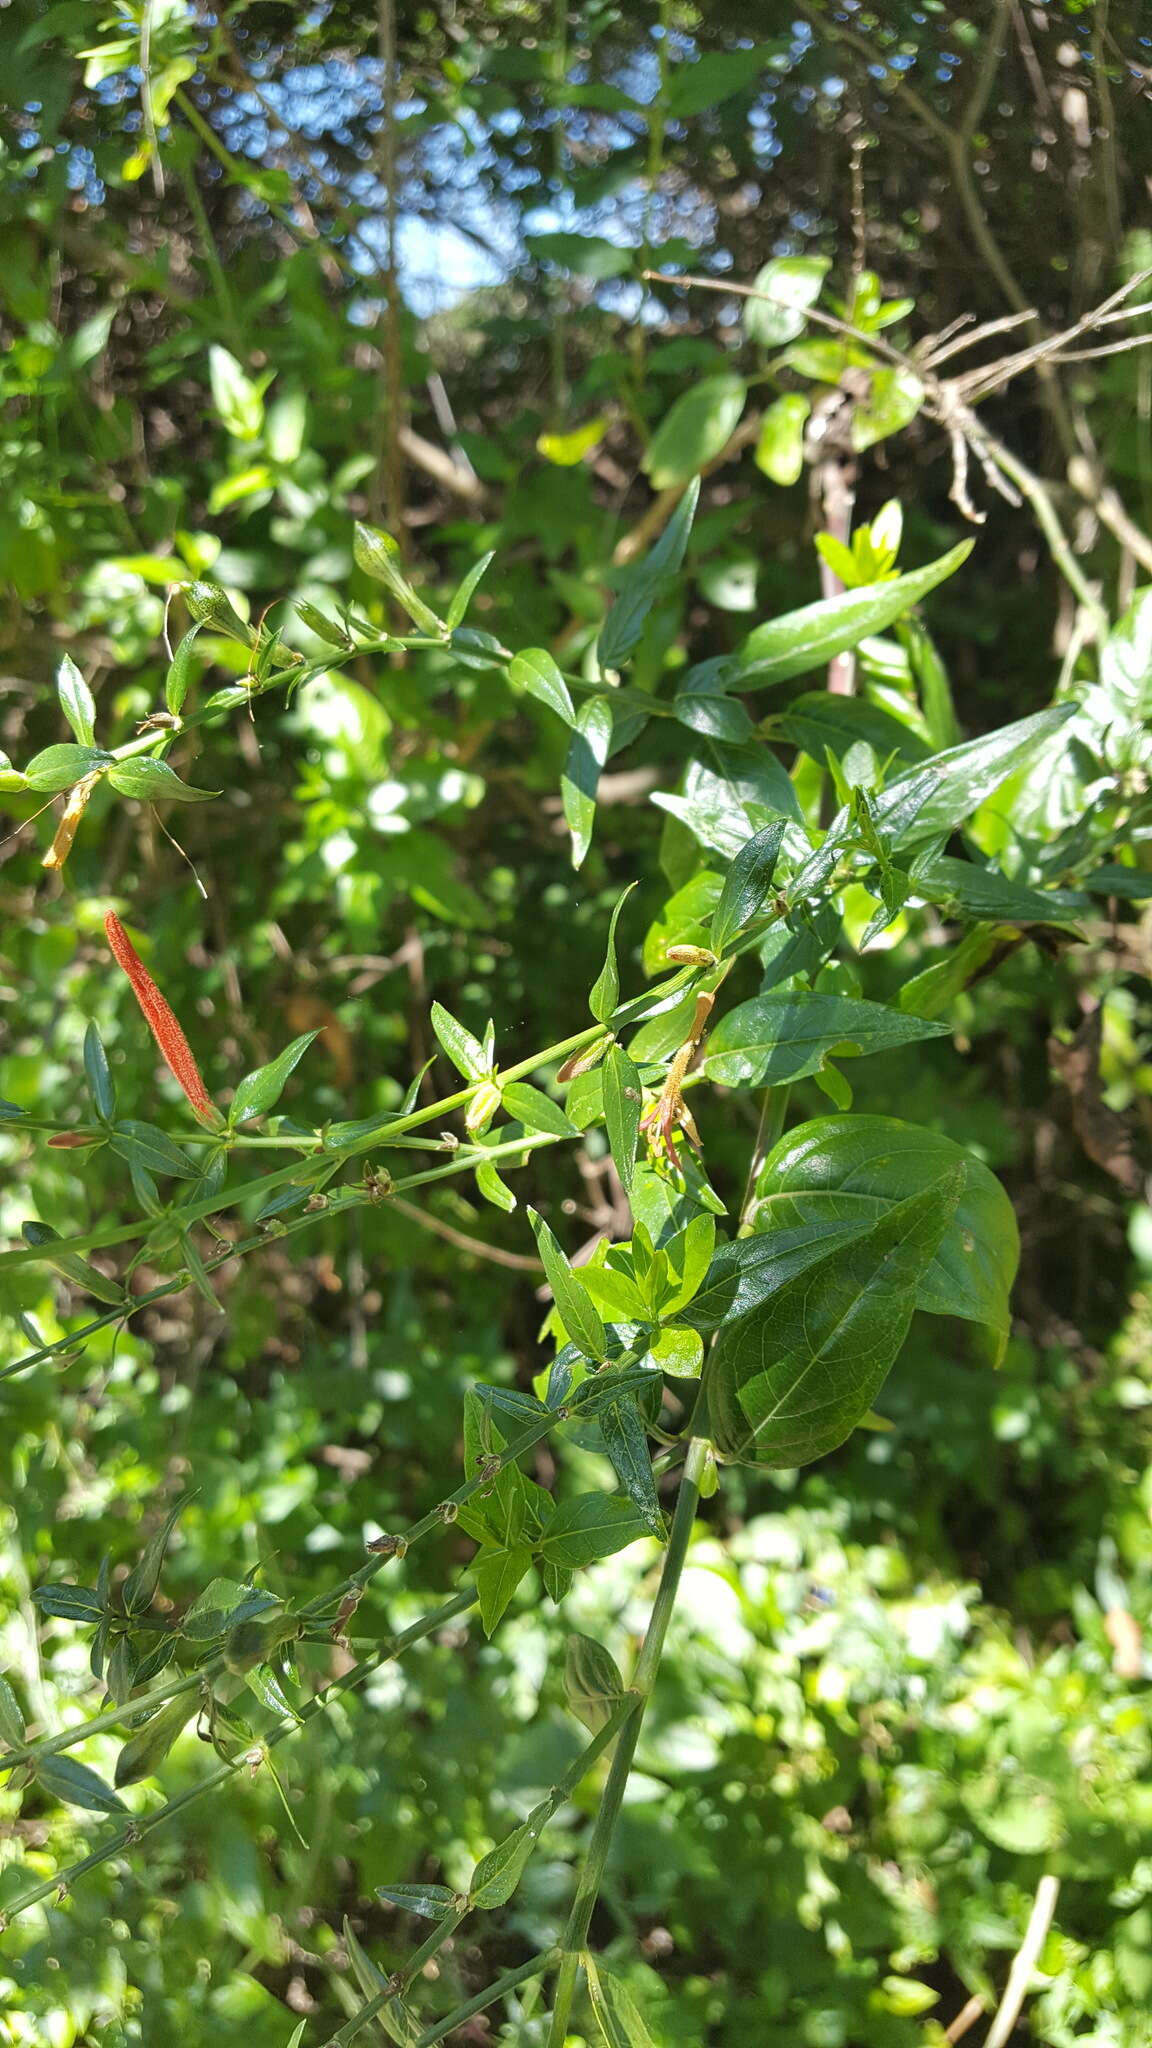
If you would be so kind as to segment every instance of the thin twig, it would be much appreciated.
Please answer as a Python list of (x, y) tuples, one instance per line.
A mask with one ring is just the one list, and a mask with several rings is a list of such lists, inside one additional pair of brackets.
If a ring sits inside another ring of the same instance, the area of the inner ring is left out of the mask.
[(399, 1197), (394, 1195), (389, 1198), (389, 1207), (461, 1250), (512, 1270), (539, 1273), (543, 1271), (541, 1260), (529, 1255), (512, 1252), (486, 1243), (454, 1228), (440, 1219)]
[(1004, 1996), (985, 2041), (984, 2048), (1004, 2048), (1013, 2030), (1028, 1991), (1031, 1977), (1051, 1924), (1060, 1890), (1060, 1878), (1046, 1872), (1040, 1879), (1025, 1935), (1011, 1967)]

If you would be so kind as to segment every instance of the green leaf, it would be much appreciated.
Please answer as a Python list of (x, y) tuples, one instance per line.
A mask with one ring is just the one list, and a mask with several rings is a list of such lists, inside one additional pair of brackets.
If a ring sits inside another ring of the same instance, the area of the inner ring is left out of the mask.
[(212, 344), (208, 350), (211, 391), (217, 415), (230, 437), (244, 441), (254, 441), (260, 436), (264, 422), (264, 405), (262, 387), (248, 377), (235, 357), (219, 344)]
[(504, 1213), (513, 1213), (517, 1206), (517, 1197), (503, 1180), (495, 1167), (488, 1164), (482, 1164), (475, 1169), (475, 1179), (477, 1190), (484, 1199)]
[(757, 468), (774, 483), (787, 487), (798, 481), (803, 472), (805, 436), (811, 405), (808, 396), (796, 393), (786, 393), (773, 402), (764, 414), (754, 457)]
[(782, 820), (755, 834), (738, 853), (727, 874), (711, 926), (711, 946), (718, 956), (722, 955), (729, 944), (758, 914), (770, 886), (786, 828), (786, 821)]
[(472, 596), (490, 565), (495, 558), (495, 551), (490, 550), (484, 553), (467, 573), (451, 600), (445, 622), (450, 631), (460, 626), (467, 612)]
[(1131, 603), (1105, 642), (1100, 654), (1099, 681), (1114, 707), (1136, 722), (1152, 715), (1152, 586), (1146, 586), (1135, 593)]
[(738, 652), (740, 669), (736, 687), (764, 688), (787, 680), (826, 664), (833, 656), (882, 631), (961, 566), (974, 545), (966, 540), (931, 564), (890, 581), (865, 586), (810, 605), (754, 629)]
[(618, 1005), (620, 988), (616, 949), (616, 928), (625, 902), (637, 884), (631, 882), (618, 899), (611, 916), (604, 966), (589, 994), (589, 1010), (597, 1021), (608, 1025)]
[(936, 903), (954, 902), (975, 917), (1013, 923), (1040, 923), (1075, 927), (1076, 918), (1091, 909), (1089, 898), (1075, 891), (1055, 889), (1048, 891), (1035, 890), (1011, 879), (998, 870), (949, 856), (938, 856), (930, 862), (917, 866), (912, 875), (914, 894)]
[(655, 2043), (626, 1985), (593, 1960), (590, 1954), (583, 1957), (590, 2003), (603, 2048), (657, 2048)]
[(509, 1115), (532, 1130), (545, 1132), (564, 1139), (579, 1135), (578, 1128), (567, 1117), (562, 1107), (538, 1089), (524, 1083), (509, 1083), (502, 1088), (503, 1104)]
[(576, 727), (576, 713), (567, 684), (555, 660), (546, 649), (528, 649), (515, 656), (508, 668), (509, 681), (514, 690), (520, 690), (541, 702), (562, 718), (571, 729)]
[(685, 824), (700, 844), (729, 860), (734, 859), (752, 836), (780, 817), (802, 822), (797, 793), (782, 763), (763, 745), (735, 746), (709, 741), (686, 771), (682, 795), (654, 792), (651, 801)]
[(628, 567), (619, 580), (616, 599), (598, 638), (598, 655), (603, 667), (614, 670), (633, 652), (640, 639), (647, 616), (680, 572), (699, 497), (699, 479), (692, 479), (659, 540), (642, 560)]
[(862, 1114), (818, 1119), (793, 1129), (771, 1152), (756, 1180), (753, 1228), (771, 1243), (786, 1242), (805, 1226), (841, 1223), (869, 1226), (921, 1187), (962, 1166), (966, 1174), (955, 1212), (916, 1290), (916, 1307), (926, 1312), (951, 1315), (984, 1324), (995, 1332), (1002, 1356), (1009, 1330), (1009, 1295), (1018, 1264), (1019, 1236), (1012, 1206), (1002, 1186), (988, 1168), (943, 1134), (889, 1117)]
[(652, 1342), (647, 1356), (649, 1361), (663, 1373), (680, 1378), (695, 1378), (700, 1374), (704, 1350), (702, 1338), (695, 1329), (672, 1326), (664, 1328)]
[(753, 282), (754, 290), (763, 296), (745, 301), (743, 323), (748, 338), (767, 348), (777, 348), (801, 335), (806, 325), (806, 311), (817, 299), (830, 265), (828, 259), (815, 257), (786, 257), (772, 260), (760, 270)]
[(28, 788), (45, 793), (57, 793), (69, 788), (95, 770), (107, 766), (115, 757), (94, 747), (64, 743), (45, 748), (34, 756), (25, 769), (25, 783)]
[(871, 1408), (904, 1341), (921, 1282), (952, 1219), (966, 1171), (962, 1165), (890, 1209), (848, 1248), (839, 1250), (788, 1283), (753, 1312), (722, 1330), (713, 1353), (709, 1387), (711, 1424), (717, 1449), (725, 1458), (787, 1469), (813, 1461), (842, 1444)]
[(233, 1127), (249, 1119), (267, 1113), (278, 1100), (288, 1079), (309, 1046), (320, 1033), (314, 1029), (296, 1038), (271, 1062), (249, 1073), (238, 1083), (229, 1110), (229, 1126)]
[(115, 1786), (119, 1788), (153, 1776), (190, 1719), (198, 1711), (199, 1702), (194, 1694), (185, 1694), (169, 1702), (141, 1726), (125, 1744), (118, 1757), (114, 1777)]
[(474, 1560), (471, 1569), (477, 1586), (482, 1624), (487, 1635), (491, 1635), (532, 1563), (532, 1550), (528, 1545), (518, 1544), (507, 1548), (482, 1548)]
[(622, 275), (631, 269), (635, 260), (635, 252), (603, 237), (558, 230), (531, 235), (526, 238), (528, 247), (534, 258), (558, 265), (578, 276), (599, 281)]
[(586, 1290), (573, 1272), (549, 1226), (534, 1208), (528, 1208), (527, 1213), (560, 1319), (568, 1336), (589, 1359), (598, 1362), (604, 1358), (607, 1340), (603, 1324)]
[(712, 1261), (716, 1236), (715, 1217), (705, 1213), (696, 1216), (662, 1247), (668, 1277), (662, 1286), (658, 1305), (662, 1316), (676, 1314), (695, 1297), (703, 1283)]
[(592, 1734), (598, 1733), (607, 1723), (626, 1692), (623, 1677), (609, 1652), (588, 1636), (573, 1632), (568, 1636), (564, 1672), (565, 1695), (570, 1709)]
[(947, 1034), (948, 1027), (875, 1003), (814, 991), (772, 992), (739, 1005), (720, 1020), (710, 1036), (704, 1065), (709, 1078), (729, 1086), (759, 1086), (793, 1081), (817, 1072), (826, 1054), (838, 1048), (862, 1056), (889, 1050), (920, 1039)]
[(506, 1904), (515, 1892), (544, 1825), (553, 1810), (549, 1800), (536, 1807), (527, 1820), (476, 1865), (469, 1889), (469, 1901), (473, 1908), (490, 1909)]
[(199, 1167), (158, 1127), (136, 1119), (120, 1119), (110, 1129), (111, 1148), (131, 1165), (138, 1165), (149, 1173), (192, 1179), (198, 1177)]
[(397, 1886), (377, 1887), (374, 1895), (385, 1903), (427, 1919), (438, 1921), (443, 1920), (454, 1907), (457, 1896), (448, 1887), (432, 1884), (402, 1884)]
[(0, 1737), (9, 1748), (17, 1748), (24, 1745), (26, 1737), (26, 1727), (23, 1714), (16, 1696), (7, 1679), (0, 1675)]
[(642, 464), (655, 489), (660, 490), (695, 477), (723, 451), (745, 408), (748, 388), (744, 379), (730, 372), (702, 379), (679, 396), (655, 432)]
[(858, 453), (904, 428), (919, 412), (925, 397), (924, 387), (913, 372), (900, 365), (872, 369), (869, 396), (854, 407), (852, 415), (852, 446)]
[(107, 779), (118, 792), (132, 798), (149, 802), (168, 800), (189, 803), (210, 801), (221, 795), (221, 791), (205, 790), (185, 783), (165, 761), (147, 757), (120, 762), (109, 770)]
[(1105, 897), (1114, 896), (1127, 900), (1142, 901), (1152, 898), (1152, 874), (1116, 862), (1099, 867), (1082, 878), (1082, 888), (1092, 894)]
[(56, 1799), (88, 1810), (108, 1814), (126, 1811), (124, 1803), (112, 1789), (92, 1770), (69, 1756), (58, 1754), (39, 1759), (34, 1769), (39, 1784)]
[(22, 1235), (28, 1245), (42, 1250), (45, 1262), (64, 1279), (111, 1306), (122, 1306), (126, 1299), (124, 1287), (116, 1280), (110, 1279), (79, 1256), (68, 1251), (66, 1244), (51, 1227), (36, 1220), (27, 1220), (22, 1226)]
[(94, 1021), (89, 1021), (85, 1033), (83, 1052), (85, 1070), (88, 1086), (97, 1115), (102, 1119), (112, 1121), (116, 1112), (116, 1098), (105, 1049), (97, 1026)]
[(631, 1502), (619, 1496), (597, 1492), (581, 1495), (561, 1503), (537, 1547), (543, 1561), (567, 1570), (575, 1570), (613, 1554), (646, 1533), (644, 1522)]
[(578, 713), (561, 780), (561, 796), (564, 814), (572, 839), (572, 866), (577, 869), (582, 865), (591, 842), (600, 774), (607, 756), (613, 725), (612, 707), (607, 697), (598, 695), (589, 699)]
[(444, 637), (445, 625), (414, 590), (403, 572), (401, 549), (395, 539), (384, 531), (357, 522), (354, 528), (353, 551), (356, 563), (365, 574), (386, 587), (422, 632), (438, 638)]
[(667, 81), (666, 106), (668, 114), (675, 119), (690, 118), (724, 102), (737, 93), (757, 85), (774, 59), (783, 55), (785, 47), (782, 43), (763, 43), (751, 47), (727, 51), (713, 51), (673, 66)]
[(434, 1033), (441, 1047), (467, 1081), (481, 1081), (491, 1073), (491, 1064), (481, 1043), (438, 1002), (432, 1002), (431, 1020)]
[(894, 755), (899, 761), (923, 762), (931, 751), (927, 743), (901, 719), (862, 698), (833, 695), (826, 691), (805, 693), (792, 701), (772, 723), (772, 729), (823, 766), (829, 752), (839, 760), (853, 744), (862, 741), (871, 747), (880, 763)]
[(1065, 702), (979, 738), (948, 750), (891, 782), (876, 803), (876, 818), (881, 826), (901, 807), (911, 807), (912, 817), (895, 834), (896, 845), (951, 831), (964, 822), (1034, 752), (1039, 743), (1055, 734), (1075, 713), (1076, 706)]
[(95, 748), (94, 724), (96, 713), (95, 701), (87, 683), (70, 656), (65, 655), (59, 664), (56, 681), (58, 698), (66, 720), (76, 739), (83, 747)]
[(642, 1086), (639, 1071), (622, 1047), (613, 1044), (603, 1068), (603, 1104), (605, 1124), (613, 1161), (625, 1193), (631, 1194), (634, 1165), (638, 1146), (642, 1103)]
[(42, 1613), (49, 1616), (77, 1621), (85, 1625), (99, 1623), (104, 1611), (104, 1603), (98, 1591), (69, 1583), (57, 1583), (33, 1589), (32, 1599)]
[(656, 1495), (646, 1433), (633, 1396), (607, 1403), (596, 1412), (609, 1457), (625, 1491), (632, 1502), (646, 1530), (660, 1541), (665, 1537), (665, 1525)]
[(124, 1581), (123, 1598), (125, 1612), (131, 1616), (145, 1612), (151, 1605), (157, 1586), (167, 1545), (178, 1518), (190, 1503), (192, 1495), (185, 1495), (178, 1499), (168, 1512), (161, 1526), (150, 1540), (140, 1560)]

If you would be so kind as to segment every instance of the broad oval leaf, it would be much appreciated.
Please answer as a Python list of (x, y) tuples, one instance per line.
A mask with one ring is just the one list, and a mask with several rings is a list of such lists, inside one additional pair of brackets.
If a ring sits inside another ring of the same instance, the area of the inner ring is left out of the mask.
[(83, 746), (91, 748), (95, 746), (94, 726), (96, 707), (91, 691), (80, 671), (70, 656), (66, 655), (61, 660), (57, 673), (57, 693), (63, 713), (77, 741)]
[(754, 456), (756, 466), (774, 483), (787, 487), (797, 482), (803, 472), (805, 431), (811, 408), (809, 397), (798, 393), (785, 393), (765, 411)]
[(109, 766), (115, 758), (110, 754), (91, 746), (64, 743), (43, 749), (30, 760), (24, 773), (25, 786), (44, 793), (56, 793), (69, 788), (95, 770)]
[(806, 1464), (840, 1446), (868, 1413), (903, 1344), (921, 1282), (952, 1219), (966, 1172), (960, 1167), (892, 1208), (848, 1248), (839, 1250), (781, 1288), (751, 1314), (723, 1329), (715, 1347), (709, 1384), (709, 1411), (716, 1450), (729, 1459), (781, 1469)]
[(760, 296), (746, 300), (743, 319), (745, 331), (750, 339), (767, 348), (779, 347), (797, 338), (806, 326), (806, 310), (817, 298), (830, 265), (828, 259), (816, 257), (785, 257), (772, 260), (761, 269), (754, 280), (753, 288)]
[(772, 992), (746, 1001), (722, 1018), (709, 1037), (705, 1068), (709, 1079), (730, 1086), (756, 1086), (794, 1081), (817, 1072), (827, 1054), (837, 1048), (849, 1048), (859, 1056), (883, 1052), (920, 1039), (947, 1034), (950, 1028), (876, 1003), (816, 991)]
[(582, 1634), (574, 1633), (568, 1636), (564, 1673), (564, 1689), (569, 1708), (594, 1735), (605, 1726), (626, 1691), (623, 1677), (610, 1653), (594, 1640)]
[(743, 413), (747, 398), (746, 380), (729, 372), (704, 379), (679, 397), (657, 429), (645, 457), (643, 465), (655, 489), (663, 489), (694, 477), (721, 453)]
[(544, 704), (560, 716), (570, 728), (576, 725), (576, 713), (567, 684), (555, 660), (546, 649), (527, 649), (514, 657), (508, 668), (509, 681), (514, 690), (521, 690)]
[(98, 1774), (70, 1756), (55, 1754), (37, 1760), (36, 1777), (45, 1790), (60, 1801), (92, 1811), (110, 1814), (125, 1811), (125, 1804)]
[(891, 832), (894, 846), (951, 831), (964, 822), (1029, 756), (1042, 741), (1051, 737), (1076, 713), (1076, 705), (1063, 703), (937, 755), (891, 782), (876, 803), (876, 823)]
[(1002, 1355), (1009, 1328), (1009, 1296), (1019, 1258), (1019, 1233), (1011, 1203), (995, 1174), (946, 1135), (890, 1117), (865, 1115), (820, 1118), (790, 1131), (768, 1157), (757, 1179), (753, 1240), (770, 1245), (807, 1227), (843, 1226), (865, 1229), (926, 1182), (962, 1165), (966, 1175), (955, 1213), (916, 1290), (916, 1308), (932, 1313), (952, 1315), (985, 1324), (995, 1332)]

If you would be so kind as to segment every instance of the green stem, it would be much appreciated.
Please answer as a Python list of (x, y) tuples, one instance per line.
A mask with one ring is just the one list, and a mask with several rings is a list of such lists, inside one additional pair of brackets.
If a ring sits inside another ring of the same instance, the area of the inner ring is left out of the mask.
[(760, 1116), (743, 1197), (737, 1236), (751, 1235), (751, 1221), (757, 1182), (762, 1166), (782, 1135), (791, 1089), (786, 1084), (765, 1088), (761, 1101)]
[(555, 1992), (548, 2048), (563, 2048), (578, 1980), (580, 1965), (622, 1801), (632, 1766), (646, 1707), (657, 1675), (694, 1524), (710, 1442), (705, 1435), (697, 1435), (689, 1445), (658, 1590), (632, 1681), (632, 1689), (639, 1694), (639, 1705), (619, 1738), (562, 1940), (562, 1959)]

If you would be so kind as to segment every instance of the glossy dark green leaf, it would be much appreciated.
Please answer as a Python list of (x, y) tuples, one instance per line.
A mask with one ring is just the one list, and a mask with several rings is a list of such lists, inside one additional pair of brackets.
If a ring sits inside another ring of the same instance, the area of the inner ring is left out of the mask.
[(598, 657), (605, 668), (615, 670), (632, 654), (640, 639), (650, 611), (668, 589), (681, 569), (699, 497), (699, 479), (693, 478), (658, 541), (644, 558), (628, 567), (619, 580), (616, 599), (599, 636)]
[(120, 762), (108, 770), (107, 780), (118, 792), (128, 797), (147, 802), (170, 801), (197, 803), (211, 801), (222, 793), (218, 790), (205, 790), (185, 783), (165, 761), (149, 757), (141, 757)]
[(109, 1814), (126, 1811), (124, 1803), (96, 1772), (66, 1754), (55, 1754), (39, 1759), (36, 1764), (36, 1777), (41, 1786), (57, 1800), (92, 1811)]
[(803, 1465), (838, 1447), (870, 1410), (903, 1344), (921, 1282), (948, 1227), (962, 1189), (965, 1169), (961, 1166), (893, 1207), (854, 1241), (788, 1283), (750, 1314), (722, 1329), (713, 1354), (709, 1384), (710, 1420), (718, 1452), (741, 1462), (785, 1468)]
[(1152, 898), (1152, 874), (1117, 863), (1111, 863), (1097, 868), (1082, 879), (1081, 887), (1092, 895), (1106, 897), (1115, 896), (1125, 900), (1144, 901)]
[(881, 764), (893, 755), (901, 762), (922, 762), (932, 751), (924, 739), (900, 719), (862, 698), (840, 696), (825, 692), (808, 692), (795, 699), (773, 723), (773, 730), (823, 765), (829, 752), (838, 759), (860, 740), (870, 746)]
[(552, 1231), (536, 1210), (529, 1208), (527, 1213), (560, 1319), (570, 1340), (577, 1344), (587, 1358), (598, 1362), (605, 1356), (606, 1336), (603, 1324), (587, 1292), (573, 1271)]
[[(1024, 763), (1041, 742), (1054, 734), (1074, 715), (1075, 706), (1061, 704), (934, 756), (891, 782), (877, 802), (877, 821), (892, 834), (895, 846), (949, 831), (964, 823), (999, 786)], [(898, 814), (911, 804), (915, 807), (905, 823), (898, 823)]]
[(935, 903), (956, 903), (961, 909), (977, 917), (1012, 923), (1043, 923), (1075, 927), (1076, 919), (1091, 908), (1088, 897), (1076, 891), (1057, 889), (1043, 892), (1012, 880), (996, 868), (987, 868), (951, 856), (938, 856), (929, 863), (918, 865), (913, 874), (913, 893)]
[(617, 1495), (589, 1493), (561, 1502), (538, 1547), (542, 1559), (564, 1569), (577, 1569), (613, 1554), (646, 1533), (644, 1522), (631, 1502)]
[(598, 1410), (597, 1418), (609, 1457), (625, 1491), (635, 1508), (647, 1532), (663, 1541), (665, 1527), (656, 1494), (647, 1436), (633, 1396), (606, 1404)]
[(634, 1165), (638, 1146), (642, 1103), (642, 1087), (639, 1071), (621, 1046), (613, 1045), (603, 1066), (603, 1107), (606, 1130), (615, 1167), (626, 1194), (631, 1192)]
[(229, 1124), (235, 1126), (254, 1117), (267, 1113), (277, 1102), (288, 1079), (310, 1045), (320, 1033), (314, 1029), (296, 1038), (271, 1062), (249, 1073), (237, 1085), (229, 1111)]
[(754, 1086), (790, 1082), (817, 1072), (828, 1052), (845, 1047), (860, 1056), (884, 1052), (923, 1038), (947, 1034), (948, 1027), (875, 1003), (815, 991), (770, 992), (738, 1006), (719, 1020), (708, 1040), (704, 1067), (710, 1079), (731, 1086)]
[(34, 1589), (32, 1596), (34, 1603), (43, 1614), (58, 1618), (74, 1620), (84, 1624), (92, 1624), (99, 1621), (104, 1610), (104, 1603), (96, 1590), (68, 1583), (57, 1583)]
[(612, 706), (606, 696), (593, 696), (583, 705), (576, 719), (560, 784), (564, 816), (571, 835), (571, 858), (574, 869), (582, 865), (591, 842), (600, 774), (607, 757), (613, 726)]
[(726, 877), (711, 926), (711, 945), (717, 955), (723, 955), (729, 944), (759, 912), (771, 883), (786, 828), (786, 821), (781, 820), (757, 833), (737, 854)]
[(764, 746), (750, 745), (739, 747), (719, 742), (705, 742), (685, 775), (682, 794), (654, 793), (651, 801), (684, 823), (701, 845), (722, 855), (725, 860), (733, 860), (750, 837), (780, 818), (802, 821), (795, 789), (782, 763)]
[(763, 1237), (744, 1238), (718, 1248), (697, 1295), (678, 1312), (677, 1322), (705, 1334), (746, 1315), (789, 1281), (835, 1251), (847, 1246), (868, 1227), (867, 1220), (839, 1221), (828, 1218)]
[(457, 1896), (448, 1887), (432, 1884), (401, 1884), (401, 1885), (377, 1887), (375, 1895), (385, 1903), (427, 1919), (439, 1921), (445, 1918), (455, 1905)]
[(56, 681), (58, 699), (70, 729), (81, 746), (91, 748), (95, 746), (94, 726), (96, 707), (90, 688), (70, 656), (65, 655), (59, 664)]
[(159, 1579), (165, 1553), (173, 1530), (180, 1515), (190, 1503), (192, 1495), (185, 1495), (174, 1502), (160, 1527), (150, 1540), (141, 1558), (125, 1580), (123, 1588), (123, 1600), (126, 1613), (132, 1615), (144, 1612), (151, 1604)]
[(69, 788), (95, 770), (110, 765), (115, 757), (94, 747), (65, 743), (45, 748), (34, 756), (25, 769), (25, 781), (28, 788), (45, 793), (57, 793)]
[(1002, 1354), (1009, 1330), (1009, 1296), (1019, 1258), (1019, 1236), (1012, 1206), (1001, 1184), (985, 1165), (942, 1134), (888, 1116), (859, 1115), (821, 1118), (795, 1128), (773, 1149), (756, 1180), (755, 1239), (771, 1247), (806, 1227), (836, 1225), (869, 1226), (923, 1185), (963, 1166), (964, 1180), (957, 1206), (935, 1254), (916, 1288), (916, 1307), (932, 1313), (952, 1315), (985, 1324), (994, 1331)]
[(167, 1703), (138, 1729), (125, 1744), (118, 1757), (113, 1780), (117, 1788), (154, 1776), (169, 1751), (200, 1705), (195, 1695), (185, 1694)]
[(553, 656), (544, 649), (528, 649), (515, 656), (509, 666), (508, 675), (512, 687), (535, 698), (557, 714), (572, 729), (576, 724), (576, 713), (568, 686)]
[(198, 1177), (199, 1168), (160, 1128), (138, 1119), (119, 1119), (111, 1126), (110, 1139), (112, 1150), (148, 1173), (191, 1179)]
[(589, 994), (589, 1006), (592, 1016), (599, 1022), (608, 1025), (618, 1005), (620, 986), (616, 949), (616, 932), (619, 919), (628, 897), (637, 885), (633, 883), (627, 887), (614, 906), (610, 922), (604, 965)]
[(533, 1552), (528, 1544), (518, 1544), (508, 1547), (483, 1547), (473, 1561), (471, 1571), (477, 1587), (482, 1625), (490, 1637), (532, 1563)]
[(962, 565), (974, 545), (966, 540), (931, 564), (889, 582), (868, 585), (813, 604), (753, 629), (739, 651), (741, 688), (765, 688), (825, 665), (833, 656), (858, 645), (861, 640), (881, 632)]

